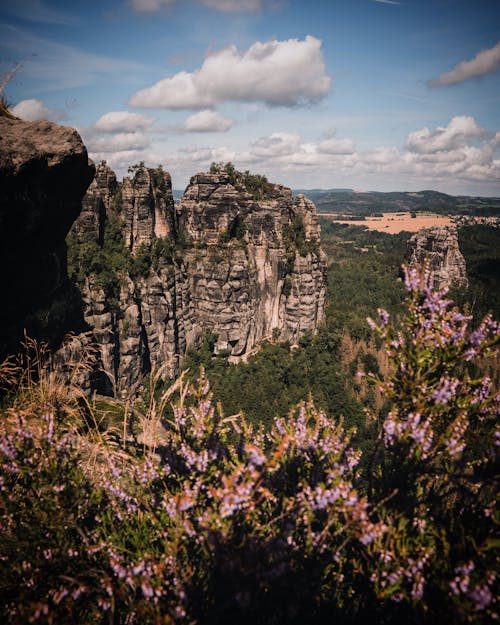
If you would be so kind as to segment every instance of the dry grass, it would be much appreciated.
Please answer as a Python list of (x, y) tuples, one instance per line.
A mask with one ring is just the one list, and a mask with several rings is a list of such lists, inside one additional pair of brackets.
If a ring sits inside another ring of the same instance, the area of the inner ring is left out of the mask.
[(70, 434), (81, 451), (82, 467), (86, 475), (97, 484), (109, 471), (110, 467), (123, 468), (137, 461), (137, 452), (146, 459), (155, 457), (157, 449), (164, 439), (163, 419), (173, 394), (179, 390), (181, 404), (185, 398), (187, 386), (184, 382), (184, 374), (166, 390), (161, 390), (165, 369), (160, 369), (150, 374), (147, 379), (140, 382), (145, 385), (142, 397), (137, 397), (137, 388), (132, 389), (126, 398), (106, 397), (86, 392), (82, 383), (97, 366), (98, 352), (84, 337), (68, 336), (60, 350), (54, 355), (49, 350), (46, 343), (36, 341), (26, 336), (20, 354), (8, 358), (0, 364), (0, 396), (4, 399), (0, 407), (0, 433), (6, 433), (20, 427), (20, 423), (35, 423), (44, 416), (53, 415), (58, 426)]
[(437, 226), (446, 226), (454, 224), (452, 219), (446, 216), (434, 214), (421, 213), (417, 213), (414, 219), (407, 213), (402, 214), (392, 213), (384, 213), (382, 217), (368, 217), (364, 220), (346, 220), (338, 219), (339, 214), (335, 213), (321, 213), (320, 216), (330, 219), (336, 223), (343, 223), (351, 225), (365, 226), (369, 229), (392, 234), (397, 234), (401, 232), (416, 232), (422, 229)]

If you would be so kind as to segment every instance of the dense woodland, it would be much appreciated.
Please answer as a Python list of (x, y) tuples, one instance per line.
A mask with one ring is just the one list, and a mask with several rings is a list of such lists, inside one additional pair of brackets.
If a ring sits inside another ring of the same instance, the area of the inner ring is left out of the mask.
[[(227, 415), (241, 410), (250, 421), (269, 424), (276, 415), (284, 413), (300, 400), (310, 395), (330, 414), (343, 415), (347, 423), (363, 429), (365, 421), (364, 410), (367, 406), (380, 408), (382, 403), (374, 390), (361, 383), (356, 376), (358, 371), (379, 374), (386, 364), (384, 354), (366, 322), (366, 317), (375, 315), (379, 307), (386, 309), (392, 317), (399, 315), (404, 291), (401, 277), (409, 232), (392, 235), (363, 228), (322, 220), (322, 246), (329, 258), (326, 319), (315, 336), (304, 336), (298, 349), (292, 349), (287, 342), (268, 342), (245, 362), (230, 364), (226, 355), (213, 355), (214, 337), (209, 334), (204, 336), (198, 348), (189, 351), (184, 363), (192, 380), (197, 376), (201, 365), (205, 368), (216, 399), (221, 402)], [(461, 305), (469, 308), (477, 324), (488, 312), (500, 319), (500, 229), (484, 226), (471, 226), (460, 229), (460, 247), (465, 256), (470, 282), (469, 290), (452, 292), (453, 298)]]

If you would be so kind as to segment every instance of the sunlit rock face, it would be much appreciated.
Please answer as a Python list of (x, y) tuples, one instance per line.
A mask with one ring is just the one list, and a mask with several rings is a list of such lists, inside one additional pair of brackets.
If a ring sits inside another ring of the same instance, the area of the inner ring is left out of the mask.
[(77, 313), (72, 293), (67, 284), (65, 236), (80, 212), (82, 198), (94, 175), (94, 166), (89, 162), (86, 149), (79, 135), (74, 129), (43, 121), (28, 122), (0, 117), (0, 280), (2, 291), (2, 305), (0, 309), (0, 357), (15, 348), (25, 328), (33, 335), (55, 340), (73, 325)]
[[(83, 288), (86, 321), (100, 350), (102, 367), (108, 373), (104, 383), (108, 390), (130, 389), (150, 370), (164, 367), (166, 374), (174, 375), (188, 347), (195, 345), (206, 331), (216, 334), (215, 352), (223, 351), (236, 358), (244, 356), (256, 348), (259, 341), (276, 335), (295, 344), (306, 331), (314, 332), (323, 318), (326, 283), (326, 258), (319, 246), (320, 233), (315, 206), (303, 196), (293, 199), (290, 189), (277, 185), (268, 185), (264, 196), (257, 200), (244, 190), (232, 184), (228, 175), (201, 173), (193, 176), (179, 205), (175, 208), (172, 196), (170, 176), (165, 172), (154, 170), (138, 168), (133, 178), (126, 178), (113, 193), (103, 190), (100, 205), (95, 196), (99, 191), (98, 183), (91, 185), (86, 200), (95, 207), (95, 221), (99, 222), (101, 209), (105, 204), (105, 218), (113, 214), (119, 217), (126, 246), (134, 256), (158, 240), (167, 241), (175, 252), (168, 257), (162, 257), (142, 275), (133, 277), (127, 271), (121, 274), (118, 309), (112, 307), (100, 287), (89, 277)], [(78, 235), (95, 237), (95, 226), (82, 230), (77, 224)], [(104, 198), (110, 195), (115, 198), (106, 207)]]
[(408, 256), (410, 265), (428, 263), (434, 274), (435, 285), (440, 288), (444, 286), (467, 287), (468, 283), (465, 260), (459, 248), (457, 230), (456, 226), (439, 226), (420, 230), (408, 240)]

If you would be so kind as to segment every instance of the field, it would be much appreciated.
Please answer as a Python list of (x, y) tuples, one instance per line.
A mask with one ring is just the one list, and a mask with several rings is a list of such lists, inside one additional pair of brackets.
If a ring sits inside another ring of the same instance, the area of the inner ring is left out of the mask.
[(383, 217), (368, 217), (358, 220), (347, 220), (339, 219), (339, 213), (321, 213), (320, 216), (331, 220), (337, 223), (345, 223), (351, 225), (358, 225), (365, 226), (370, 229), (391, 234), (396, 234), (404, 231), (411, 232), (416, 232), (421, 229), (436, 226), (442, 226), (451, 225), (453, 221), (449, 217), (436, 214), (426, 213), (417, 213), (416, 217), (412, 218), (409, 213), (383, 213)]

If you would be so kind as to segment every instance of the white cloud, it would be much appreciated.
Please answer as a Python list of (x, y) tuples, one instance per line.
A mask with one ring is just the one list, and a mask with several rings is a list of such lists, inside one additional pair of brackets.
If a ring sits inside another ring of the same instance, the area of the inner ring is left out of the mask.
[(203, 110), (192, 115), (185, 120), (182, 127), (187, 132), (225, 132), (233, 126), (234, 120), (227, 118), (215, 111), (209, 110)]
[(427, 127), (413, 132), (408, 135), (406, 146), (410, 151), (420, 153), (430, 153), (455, 149), (463, 145), (467, 138), (481, 137), (486, 135), (486, 131), (478, 126), (472, 116), (455, 116), (446, 127), (437, 127), (435, 131), (430, 131)]
[(354, 151), (354, 145), (353, 141), (346, 139), (337, 139), (335, 136), (335, 131), (331, 131), (328, 138), (318, 144), (318, 151), (325, 154), (352, 154)]
[(442, 127), (420, 130), (410, 133), (413, 143), (398, 147), (389, 145), (357, 150), (349, 139), (337, 138), (334, 132), (316, 141), (306, 141), (297, 133), (277, 132), (261, 137), (248, 146), (237, 149), (228, 145), (193, 145), (175, 148), (159, 141), (149, 146), (147, 137), (138, 133), (123, 133), (89, 141), (90, 155), (96, 160), (105, 159), (114, 167), (125, 172), (128, 166), (143, 159), (150, 167), (161, 163), (171, 171), (177, 189), (197, 171), (206, 171), (212, 161), (221, 162), (231, 161), (241, 170), (250, 169), (255, 172), (264, 174), (271, 180), (294, 186), (345, 186), (357, 188), (375, 188), (416, 190), (426, 188), (434, 188), (453, 193), (500, 194), (500, 159), (495, 158), (500, 133), (486, 133), (472, 117), (462, 116), (451, 119), (448, 124)]
[(267, 137), (262, 137), (260, 138), (252, 144), (250, 154), (258, 158), (273, 158), (287, 156), (296, 152), (301, 149), (301, 140), (299, 135), (287, 133), (274, 133)]
[(449, 72), (442, 74), (436, 79), (429, 80), (427, 84), (431, 87), (435, 87), (455, 84), (463, 82), (470, 79), (475, 78), (499, 71), (500, 69), (500, 41), (494, 47), (481, 51), (471, 61), (463, 61), (459, 63)]
[(261, 0), (202, 0), (205, 5), (223, 12), (251, 12), (258, 11), (261, 7)]
[(28, 99), (20, 102), (10, 110), (14, 115), (24, 120), (29, 121), (44, 119), (51, 121), (60, 121), (66, 119), (67, 115), (64, 110), (58, 109), (51, 109), (45, 106), (42, 101), (35, 99)]
[(111, 133), (122, 132), (133, 132), (147, 130), (154, 123), (155, 119), (147, 115), (125, 111), (113, 111), (105, 114), (98, 119), (94, 125), (94, 129), (101, 132)]
[[(204, 5), (222, 12), (234, 13), (239, 12), (251, 12), (258, 11), (261, 7), (261, 0), (200, 0)], [(140, 12), (152, 12), (167, 8), (182, 0), (131, 0), (131, 4), (132, 8)]]
[(165, 7), (168, 7), (175, 3), (175, 0), (131, 0), (131, 4), (132, 8), (138, 11), (143, 12), (152, 12), (157, 11)]
[(129, 100), (130, 105), (139, 107), (177, 109), (192, 108), (207, 108), (224, 101), (264, 102), (271, 106), (276, 105), (293, 106), (315, 101), (327, 95), (331, 86), (331, 79), (327, 74), (321, 50), (321, 40), (309, 35), (303, 41), (295, 39), (281, 41), (255, 42), (245, 53), (240, 53), (234, 45), (207, 56), (199, 70), (192, 73), (182, 71), (169, 78), (164, 78), (148, 88), (143, 89), (133, 94)]
[(103, 138), (87, 138), (86, 142), (89, 152), (109, 153), (145, 149), (150, 145), (150, 139), (145, 134), (138, 132), (132, 132), (128, 133), (121, 133)]

